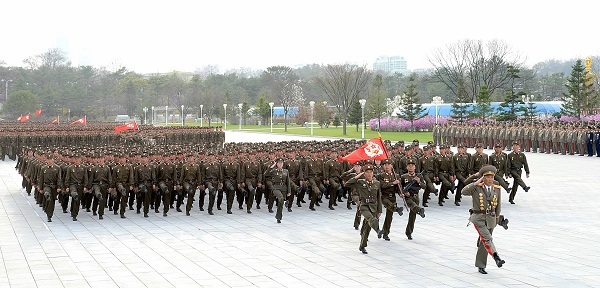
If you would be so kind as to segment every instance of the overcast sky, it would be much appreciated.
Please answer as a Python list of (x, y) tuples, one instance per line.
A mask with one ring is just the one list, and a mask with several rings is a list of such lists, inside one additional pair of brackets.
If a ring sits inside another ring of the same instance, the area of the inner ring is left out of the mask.
[(208, 65), (217, 65), (221, 70), (244, 67), (262, 69), (274, 65), (286, 65), (350, 63), (371, 65), (376, 58), (383, 55), (397, 55), (406, 57), (409, 70), (430, 67), (428, 59), (434, 51), (463, 39), (500, 39), (527, 58), (527, 65), (550, 59), (584, 58), (590, 55), (600, 55), (600, 39), (595, 15), (600, 7), (599, 1), (533, 1), (523, 0), (485, 1), (481, 0), (377, 1), (344, 1), (322, 0), (284, 1), (241, 0), (183, 1), (179, 0), (159, 1), (108, 0), (66, 1), (9, 0), (0, 5), (0, 59), (12, 66), (23, 66), (22, 59), (42, 53), (51, 48), (59, 48), (65, 52), (74, 65), (92, 65), (96, 67), (111, 67), (116, 63), (140, 73), (168, 72), (173, 70), (190, 71)]

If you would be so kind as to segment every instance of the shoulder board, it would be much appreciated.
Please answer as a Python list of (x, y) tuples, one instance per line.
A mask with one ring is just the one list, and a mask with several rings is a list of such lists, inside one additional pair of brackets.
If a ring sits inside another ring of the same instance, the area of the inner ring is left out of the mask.
[(498, 189), (502, 187), (499, 185), (494, 184), (493, 187), (493, 188), (497, 188)]

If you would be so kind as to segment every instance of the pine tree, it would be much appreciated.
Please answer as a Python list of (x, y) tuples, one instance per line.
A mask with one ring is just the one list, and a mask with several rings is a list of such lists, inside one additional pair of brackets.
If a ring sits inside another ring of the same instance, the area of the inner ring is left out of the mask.
[(466, 87), (464, 80), (459, 80), (459, 86), (457, 91), (456, 100), (452, 103), (451, 114), (452, 112), (451, 118), (455, 119), (461, 123), (468, 120), (470, 98), (467, 94)]
[(592, 109), (596, 103), (596, 94), (593, 89), (591, 80), (592, 75), (586, 73), (581, 60), (577, 60), (575, 64), (572, 68), (571, 76), (567, 79), (568, 83), (564, 85), (567, 89), (568, 93), (564, 93), (562, 98), (563, 104), (561, 108), (561, 114), (579, 118), (582, 116), (582, 112)]
[(481, 89), (476, 97), (476, 103), (471, 111), (469, 111), (469, 115), (471, 118), (478, 119), (485, 121), (487, 117), (489, 117), (493, 111), (493, 109), (491, 106), (491, 96), (489, 91), (487, 85), (481, 85)]
[(513, 120), (517, 119), (518, 114), (526, 112), (526, 107), (523, 107), (524, 103), (521, 99), (526, 93), (522, 91), (517, 92), (516, 80), (520, 78), (519, 74), (520, 70), (513, 66), (508, 66), (507, 71), (509, 73), (510, 83), (510, 87), (505, 89), (505, 101), (501, 103), (498, 109), (499, 116), (497, 120), (504, 121)]
[(407, 89), (402, 97), (402, 103), (400, 112), (399, 117), (411, 123), (411, 132), (414, 132), (414, 121), (419, 119), (425, 116), (425, 110), (419, 102), (418, 92), (416, 91), (415, 76), (414, 74), (409, 77)]
[(351, 106), (347, 120), (349, 124), (356, 125), (357, 133), (359, 130), (359, 126), (362, 121), (362, 111), (360, 103), (356, 100), (355, 102), (351, 104)]

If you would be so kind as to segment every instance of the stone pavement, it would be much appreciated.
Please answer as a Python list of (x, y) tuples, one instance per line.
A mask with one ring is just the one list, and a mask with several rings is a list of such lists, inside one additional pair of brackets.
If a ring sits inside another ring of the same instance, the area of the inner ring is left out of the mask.
[[(236, 209), (228, 216), (223, 209), (210, 216), (196, 207), (189, 218), (182, 213), (172, 212), (166, 218), (152, 212), (149, 219), (128, 211), (126, 220), (108, 213), (103, 221), (83, 211), (75, 223), (57, 207), (53, 223), (47, 223), (42, 211), (20, 186), (21, 179), (14, 169), (15, 161), (0, 162), (0, 287), (282, 287), (586, 287), (597, 286), (600, 280), (600, 257), (594, 245), (600, 237), (599, 197), (596, 179), (600, 158), (526, 153), (533, 174), (525, 182), (532, 187), (529, 193), (519, 190), (513, 206), (502, 198), (503, 212), (510, 221), (509, 230), (495, 229), (494, 240), (500, 255), (507, 261), (503, 268), (495, 267), (490, 256), (487, 275), (480, 275), (474, 267), (476, 232), (472, 225), (466, 228), (470, 198), (464, 198), (463, 206), (457, 207), (450, 203), (443, 207), (432, 205), (426, 209), (426, 219), (417, 218), (413, 241), (408, 241), (403, 234), (408, 216), (394, 216), (390, 243), (379, 239), (371, 232), (367, 256), (358, 251), (360, 237), (352, 226), (355, 210), (348, 210), (342, 206), (332, 212), (322, 205), (316, 212), (309, 211), (306, 205), (285, 213), (281, 224), (264, 208), (250, 215)], [(227, 132), (227, 141), (279, 141), (288, 138), (277, 135)]]

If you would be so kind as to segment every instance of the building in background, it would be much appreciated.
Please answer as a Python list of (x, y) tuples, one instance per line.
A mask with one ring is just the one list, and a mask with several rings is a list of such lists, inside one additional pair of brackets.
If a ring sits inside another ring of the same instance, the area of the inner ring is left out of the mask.
[(407, 69), (407, 62), (405, 58), (400, 56), (383, 56), (376, 59), (373, 65), (373, 70), (376, 72), (382, 72), (386, 74), (390, 74), (399, 73), (406, 75), (408, 70)]

